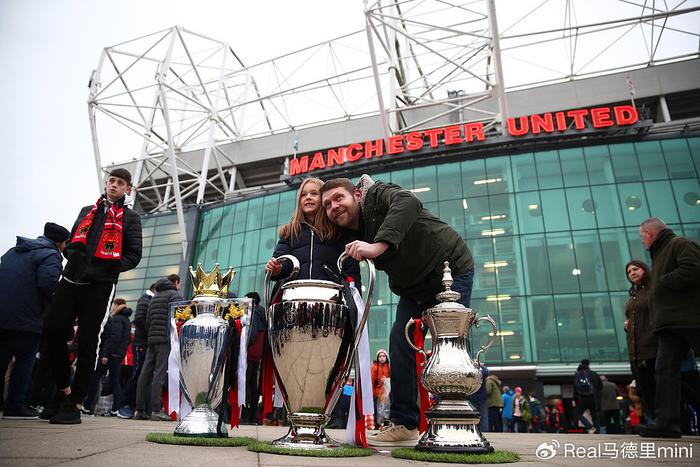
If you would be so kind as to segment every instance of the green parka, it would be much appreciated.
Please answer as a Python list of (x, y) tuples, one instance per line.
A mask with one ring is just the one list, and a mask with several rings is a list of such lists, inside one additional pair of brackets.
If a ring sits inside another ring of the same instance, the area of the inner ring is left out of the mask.
[(700, 246), (692, 241), (675, 235), (671, 229), (664, 229), (659, 234), (651, 246), (650, 251), (652, 262), (650, 293), (650, 303), (652, 310), (652, 325), (655, 332), (667, 329), (700, 329)]
[(465, 242), (453, 228), (423, 208), (421, 201), (411, 192), (393, 184), (377, 181), (368, 190), (361, 205), (362, 215), (361, 233), (364, 241), (375, 243), (382, 241), (389, 244), (387, 251), (373, 260), (377, 269), (385, 271), (388, 275), (390, 289), (399, 296), (409, 296), (420, 301), (434, 301), (436, 292), (440, 292), (444, 261), (449, 261), (453, 277), (464, 273), (473, 266), (473, 258)]

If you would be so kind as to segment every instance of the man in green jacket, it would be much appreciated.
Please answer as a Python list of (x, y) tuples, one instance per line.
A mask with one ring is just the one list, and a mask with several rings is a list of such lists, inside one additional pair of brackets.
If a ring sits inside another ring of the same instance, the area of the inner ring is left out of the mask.
[(453, 228), (426, 210), (418, 198), (411, 192), (391, 183), (375, 182), (367, 175), (363, 175), (356, 187), (349, 179), (341, 178), (326, 181), (321, 190), (323, 207), (330, 221), (356, 235), (357, 240), (347, 244), (346, 252), (356, 260), (373, 259), (376, 267), (387, 274), (391, 291), (400, 297), (390, 337), (391, 382), (392, 390), (390, 417), (393, 425), (368, 438), (369, 445), (378, 446), (414, 446), (418, 440), (419, 408), (417, 404), (418, 392), (415, 354), (404, 338), (404, 327), (410, 319), (420, 317), (423, 311), (436, 303), (435, 295), (443, 289), (441, 282), (443, 276), (444, 262), (448, 260), (454, 280), (452, 289), (462, 294), (459, 302), (469, 307), (474, 271), (473, 258), (465, 242)]
[(639, 427), (640, 436), (649, 437), (680, 438), (680, 399), (681, 395), (680, 372), (680, 364), (692, 347), (697, 356), (700, 351), (700, 246), (693, 241), (677, 236), (658, 217), (645, 220), (640, 226), (640, 236), (652, 259), (652, 268), (650, 286), (651, 325), (658, 339), (658, 347), (655, 366), (656, 389), (655, 402), (655, 421), (653, 426)]

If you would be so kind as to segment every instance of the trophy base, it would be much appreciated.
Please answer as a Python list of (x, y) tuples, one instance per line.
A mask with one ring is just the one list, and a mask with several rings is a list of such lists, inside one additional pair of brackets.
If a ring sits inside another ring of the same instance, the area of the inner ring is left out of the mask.
[(290, 424), (289, 432), (284, 436), (273, 441), (271, 445), (292, 449), (306, 450), (333, 449), (341, 447), (341, 443), (328, 436), (324, 428), (330, 418), (323, 414), (301, 413), (293, 413), (288, 416)]
[(223, 422), (221, 426), (221, 431), (217, 430), (218, 422), (218, 414), (207, 406), (201, 406), (194, 409), (184, 418), (179, 421), (174, 432), (174, 436), (189, 437), (221, 437), (223, 438), (228, 437), (228, 429)]
[(416, 446), (418, 451), (441, 452), (449, 452), (478, 454), (494, 452), (493, 448), (480, 431), (479, 423), (481, 418), (479, 412), (466, 400), (445, 400), (437, 402), (436, 406), (426, 412), (428, 427)]

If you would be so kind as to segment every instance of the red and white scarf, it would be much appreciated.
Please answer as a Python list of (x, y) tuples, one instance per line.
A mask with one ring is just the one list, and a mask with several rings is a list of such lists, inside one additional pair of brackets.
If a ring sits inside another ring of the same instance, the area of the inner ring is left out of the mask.
[[(105, 217), (104, 228), (97, 246), (94, 256), (101, 259), (118, 260), (122, 260), (122, 233), (123, 211), (123, 204), (117, 204), (116, 202), (110, 204), (109, 209)], [(71, 241), (77, 243), (87, 244), (87, 237), (92, 225), (96, 211), (102, 208), (103, 201), (105, 197), (103, 194), (97, 201), (91, 210), (80, 223)]]

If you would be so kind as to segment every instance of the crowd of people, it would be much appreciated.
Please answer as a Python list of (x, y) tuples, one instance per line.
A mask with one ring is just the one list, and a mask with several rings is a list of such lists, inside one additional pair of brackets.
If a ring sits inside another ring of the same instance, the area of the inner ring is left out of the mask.
[[(0, 371), (15, 359), (4, 409), (4, 418), (43, 418), (54, 424), (80, 424), (81, 415), (95, 414), (101, 394), (111, 393), (112, 401), (105, 414), (140, 420), (171, 420), (162, 403), (170, 346), (168, 304), (182, 300), (180, 277), (174, 274), (155, 282), (132, 307), (113, 293), (120, 274), (137, 266), (141, 257), (141, 225), (139, 215), (124, 203), (131, 186), (131, 175), (123, 168), (112, 169), (105, 181), (105, 191), (95, 203), (82, 209), (71, 230), (49, 222), (38, 239), (19, 238), (16, 246), (3, 255), (0, 270)], [(309, 177), (299, 186), (293, 217), (279, 229), (279, 240), (265, 268), (274, 280), (287, 277), (290, 265), (276, 258), (289, 253), (300, 259), (299, 279), (341, 280), (333, 268), (343, 251), (351, 257), (340, 273), (360, 286), (359, 260), (372, 259), (376, 268), (386, 273), (391, 291), (399, 297), (390, 335), (389, 352), (379, 349), (371, 369), (376, 430), (367, 437), (370, 446), (413, 446), (418, 438), (419, 415), (416, 355), (404, 337), (405, 324), (436, 303), (436, 294), (442, 290), (443, 263), (448, 260), (461, 305), (469, 307), (474, 273), (474, 260), (464, 240), (450, 225), (429, 212), (410, 190), (363, 175), (356, 185), (344, 177), (325, 181)], [(634, 382), (630, 389), (641, 404), (639, 432), (642, 436), (681, 437), (682, 373), (684, 362), (693, 362), (700, 338), (700, 248), (694, 242), (677, 236), (655, 217), (640, 225), (640, 235), (652, 258), (652, 268), (639, 261), (630, 261), (625, 270), (631, 285), (625, 324)], [(506, 386), (483, 366), (484, 386), (469, 399), (482, 415), (481, 430), (518, 432), (565, 431), (579, 423), (589, 432), (616, 432), (621, 424), (618, 386), (591, 370), (589, 362), (583, 359), (573, 378), (573, 417), (567, 418), (561, 399), (542, 402), (534, 393)], [(261, 423), (258, 407), (266, 324), (258, 293), (250, 292), (254, 310), (248, 355), (247, 396), (242, 418), (245, 423)], [(54, 393), (35, 396), (30, 387), (33, 366), (36, 381), (53, 381)]]

